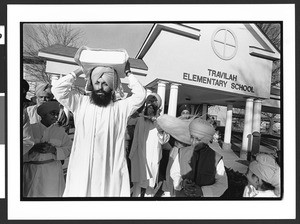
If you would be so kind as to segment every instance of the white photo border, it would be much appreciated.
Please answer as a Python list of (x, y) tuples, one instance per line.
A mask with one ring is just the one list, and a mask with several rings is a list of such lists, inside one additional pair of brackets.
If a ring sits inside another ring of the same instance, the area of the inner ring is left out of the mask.
[[(7, 87), (7, 146), (8, 158), (7, 162), (8, 200), (8, 220), (40, 219), (71, 220), (86, 219), (111, 219), (115, 220), (152, 219), (160, 220), (169, 219), (184, 219), (188, 220), (205, 219), (296, 219), (296, 171), (295, 118), (295, 91), (294, 87), (295, 73), (295, 4), (251, 4), (205, 5), (201, 4), (181, 5), (61, 5), (13, 5), (7, 4), (7, 78), (8, 82)], [(20, 52), (21, 46), (20, 40), (21, 22), (97, 22), (129, 21), (135, 22), (178, 21), (217, 21), (235, 21), (239, 22), (246, 21), (283, 21), (283, 57), (284, 91), (284, 108), (285, 114), (283, 114), (284, 126), (284, 196), (282, 200), (248, 201), (41, 201), (20, 201), (20, 104), (20, 96), (19, 92), (20, 86)]]

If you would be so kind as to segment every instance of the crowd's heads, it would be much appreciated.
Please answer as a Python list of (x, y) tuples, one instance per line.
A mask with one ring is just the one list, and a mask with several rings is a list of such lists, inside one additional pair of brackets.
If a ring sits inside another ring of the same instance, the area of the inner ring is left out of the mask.
[(157, 113), (161, 105), (161, 101), (162, 102), (161, 98), (158, 94), (154, 93), (152, 93), (148, 95), (145, 101), (145, 109), (144, 114), (148, 116), (153, 116), (157, 115)]
[(189, 119), (191, 116), (191, 109), (190, 105), (184, 104), (185, 105), (181, 105), (179, 108), (178, 112), (181, 119)]
[(208, 122), (207, 121), (200, 118), (196, 118), (189, 124), (189, 128), (191, 139), (192, 145), (196, 145), (202, 143), (207, 144), (212, 141), (213, 135), (215, 134), (215, 130), (213, 126)]
[(91, 102), (99, 106), (106, 106), (114, 99), (115, 95), (114, 93), (120, 84), (120, 80), (116, 72), (113, 68), (109, 67), (99, 67), (101, 66), (93, 68), (90, 72), (88, 80), (87, 81), (86, 91), (91, 91)]
[(39, 106), (38, 105), (37, 112), (40, 117), (41, 117), (41, 121), (44, 125), (48, 127), (49, 126), (57, 121), (60, 109), (60, 104), (56, 101), (47, 101), (49, 102), (45, 102)]
[(37, 85), (35, 91), (37, 103), (37, 105), (39, 105), (45, 102), (50, 101), (52, 100), (54, 96), (53, 95), (51, 91), (51, 85), (47, 83), (41, 83)]
[(256, 157), (256, 159), (249, 164), (248, 171), (246, 175), (248, 180), (250, 184), (257, 188), (263, 184), (261, 181), (262, 180), (267, 183), (271, 185), (275, 188), (274, 192), (278, 195), (280, 194), (280, 168), (275, 159), (272, 155), (270, 155), (263, 153), (259, 153)]

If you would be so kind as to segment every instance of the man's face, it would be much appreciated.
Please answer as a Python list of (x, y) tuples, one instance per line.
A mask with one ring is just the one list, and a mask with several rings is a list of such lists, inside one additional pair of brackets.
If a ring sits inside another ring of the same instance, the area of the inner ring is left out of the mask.
[(38, 96), (37, 94), (37, 105), (40, 105), (45, 102), (52, 100), (53, 98), (52, 94), (44, 92), (42, 94), (41, 92)]
[(198, 149), (203, 147), (205, 145), (200, 138), (193, 134), (191, 134), (191, 139), (192, 147), (193, 145), (194, 149)]
[(100, 77), (95, 75), (96, 76), (92, 76), (91, 80), (92, 82), (93, 88), (97, 95), (103, 95), (105, 91), (107, 93), (112, 91), (111, 89), (106, 82), (102, 77), (101, 75)]
[(59, 111), (55, 110), (53, 110), (43, 116), (42, 119), (42, 123), (46, 126), (48, 127), (49, 126), (53, 124), (57, 121), (59, 113)]
[(151, 104), (150, 103), (147, 107), (145, 113), (146, 111), (145, 115), (150, 116), (155, 116), (155, 110), (153, 105)]
[(260, 180), (259, 179), (248, 167), (247, 173), (246, 171), (246, 175), (248, 182), (248, 184), (253, 186), (257, 189), (259, 185)]
[(183, 110), (181, 113), (181, 117), (184, 118), (188, 118), (190, 114), (191, 113), (187, 110)]
[(104, 107), (108, 105), (112, 100), (113, 91), (103, 77), (103, 76), (108, 75), (104, 73), (105, 69), (98, 67), (99, 68), (95, 68), (91, 75), (91, 80), (93, 88), (93, 90), (90, 97), (91, 102), (98, 106), (102, 106)]

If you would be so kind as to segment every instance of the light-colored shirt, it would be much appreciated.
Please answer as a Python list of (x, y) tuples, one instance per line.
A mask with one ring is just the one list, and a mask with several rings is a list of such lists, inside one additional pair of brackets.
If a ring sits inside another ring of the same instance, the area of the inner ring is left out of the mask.
[(132, 90), (132, 96), (122, 100), (110, 103), (107, 107), (101, 107), (91, 103), (90, 97), (78, 93), (71, 88), (76, 78), (72, 73), (58, 80), (52, 89), (52, 93), (61, 104), (73, 113), (74, 117), (75, 131), (74, 139), (70, 157), (64, 194), (65, 197), (85, 197), (130, 196), (130, 189), (129, 176), (125, 154), (124, 139), (128, 117), (136, 111), (143, 103), (146, 96), (146, 92), (144, 88), (132, 74), (128, 75), (129, 86)]
[(158, 132), (157, 128), (156, 123), (142, 117), (138, 117), (136, 120), (136, 124), (134, 132), (134, 136), (130, 153), (129, 157), (131, 160), (131, 178), (132, 182), (139, 183), (139, 186), (145, 188), (149, 187), (154, 188), (155, 184), (157, 184), (159, 167), (159, 163), (161, 159), (162, 155), (162, 145), (169, 141), (170, 135), (163, 132)]
[(64, 160), (69, 157), (71, 151), (72, 143), (71, 139), (70, 138), (65, 131), (65, 129), (61, 127), (57, 124), (52, 124), (51, 126), (47, 127), (40, 122), (32, 125), (31, 124), (32, 132), (35, 143), (47, 142), (53, 145), (56, 149), (56, 160)]
[(247, 185), (244, 190), (243, 197), (262, 197), (266, 198), (269, 197), (271, 198), (276, 197), (280, 197), (278, 196), (277, 196), (273, 190), (266, 190), (264, 191), (255, 189), (255, 187), (251, 185)]
[[(48, 127), (45, 126), (40, 122), (30, 125), (32, 132), (32, 137), (35, 143), (48, 142), (56, 148), (56, 154), (50, 153), (43, 153), (33, 152), (29, 154), (26, 152), (23, 156), (23, 160), (24, 164), (23, 167), (24, 193), (23, 191), (25, 197), (61, 197), (63, 193), (65, 186), (65, 181), (64, 179), (62, 165), (60, 160), (64, 160), (69, 157), (72, 145), (71, 139), (69, 137), (65, 132), (63, 128), (56, 124), (54, 124)], [(35, 164), (35, 162), (39, 162), (42, 164)]]
[[(189, 162), (193, 154), (193, 147), (191, 146), (187, 146), (189, 147), (181, 148), (174, 161), (170, 171), (170, 175), (173, 180), (174, 184), (174, 189), (179, 191), (181, 188), (182, 177), (190, 171), (191, 171), (191, 166), (190, 168)], [(228, 187), (228, 181), (226, 172), (223, 160), (221, 158), (220, 160), (216, 166), (215, 183), (211, 185), (203, 186), (201, 188), (203, 193), (203, 197), (219, 197), (225, 192)]]
[(26, 113), (27, 113), (29, 119), (29, 123), (32, 124), (33, 124), (37, 123), (41, 121), (41, 117), (37, 114), (37, 111), (38, 105), (31, 105), (33, 106), (29, 106), (23, 111)]

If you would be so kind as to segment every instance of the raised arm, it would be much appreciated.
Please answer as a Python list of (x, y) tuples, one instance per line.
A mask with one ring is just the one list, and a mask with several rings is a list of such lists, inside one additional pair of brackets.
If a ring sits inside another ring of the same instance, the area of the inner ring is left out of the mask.
[(74, 112), (79, 101), (80, 95), (79, 93), (72, 90), (72, 86), (76, 79), (80, 74), (84, 74), (81, 68), (80, 68), (61, 78), (54, 84), (52, 88), (52, 92), (59, 103), (60, 103), (65, 107), (72, 112)]
[(129, 115), (132, 115), (137, 109), (141, 107), (144, 102), (144, 101), (146, 98), (146, 91), (144, 87), (142, 85), (137, 79), (131, 72), (128, 72), (127, 75), (129, 82), (129, 88), (131, 88), (132, 96), (131, 96), (124, 100), (127, 101), (128, 107), (127, 105), (127, 109), (129, 110)]

